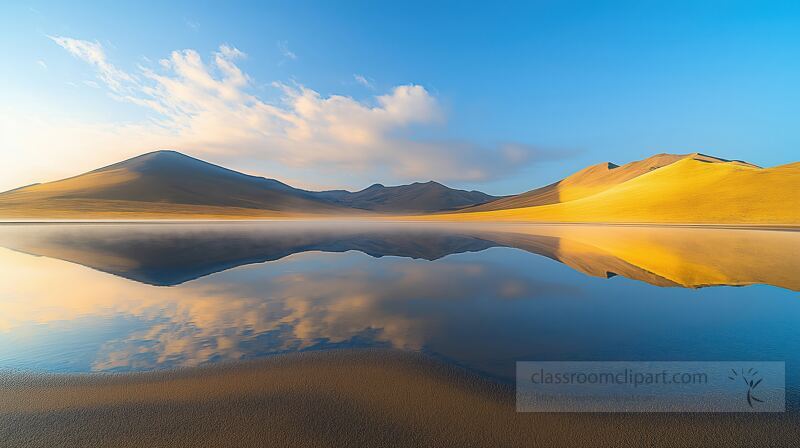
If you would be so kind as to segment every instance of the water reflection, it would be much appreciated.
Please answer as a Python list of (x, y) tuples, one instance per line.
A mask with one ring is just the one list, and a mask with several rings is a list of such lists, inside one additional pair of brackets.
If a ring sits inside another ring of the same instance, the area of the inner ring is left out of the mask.
[(177, 225), (173, 224), (4, 226), (0, 231), (0, 246), (22, 252), (65, 260), (151, 285), (168, 286), (179, 284), (213, 273), (248, 264), (275, 261), (296, 253), (358, 251), (374, 257), (391, 256), (436, 260), (452, 254), (481, 251), (494, 247), (512, 247), (551, 258), (587, 275), (607, 278), (617, 275), (659, 286), (699, 287), (721, 285), (737, 286), (755, 284), (767, 284), (800, 291), (800, 232), (755, 230), (629, 226), (547, 225), (466, 226), (405, 224), (301, 223), (240, 223), (232, 224)]
[[(499, 378), (512, 379), (515, 360), (594, 359), (743, 359), (792, 360), (800, 350), (800, 333), (796, 328), (800, 307), (797, 295), (798, 232), (569, 226), (433, 227), (383, 225), (359, 226), (341, 224), (322, 227), (310, 224), (140, 225), (86, 225), (2, 226), (0, 232), (0, 272), (0, 367), (56, 371), (116, 371), (157, 369), (243, 359), (290, 351), (365, 346), (387, 346), (408, 350), (421, 350)], [(691, 289), (674, 286), (743, 285), (757, 283), (779, 286)]]

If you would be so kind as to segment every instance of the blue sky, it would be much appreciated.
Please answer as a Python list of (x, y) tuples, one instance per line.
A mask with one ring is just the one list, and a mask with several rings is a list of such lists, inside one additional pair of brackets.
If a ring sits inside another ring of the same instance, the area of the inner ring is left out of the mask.
[(293, 2), (277, 3), (135, 2), (111, 7), (100, 2), (7, 2), (0, 6), (0, 48), (4, 53), (0, 91), (0, 126), (4, 164), (0, 169), (0, 189), (67, 176), (153, 149), (172, 148), (227, 166), (313, 188), (343, 187), (359, 189), (377, 181), (389, 184), (432, 179), (498, 194), (516, 193), (549, 183), (589, 164), (607, 161), (623, 163), (661, 152), (701, 152), (770, 166), (797, 161), (800, 133), (800, 2), (491, 2), (469, 5), (459, 2)]

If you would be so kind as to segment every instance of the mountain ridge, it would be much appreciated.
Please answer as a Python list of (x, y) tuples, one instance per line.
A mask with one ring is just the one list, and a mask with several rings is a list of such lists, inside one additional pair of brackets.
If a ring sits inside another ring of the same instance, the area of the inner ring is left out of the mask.
[(468, 208), (463, 211), (473, 212), (499, 210), (546, 205), (565, 202), (590, 196), (654, 170), (659, 169), (686, 158), (691, 158), (711, 163), (733, 163), (756, 167), (746, 162), (723, 159), (696, 152), (687, 154), (676, 154), (660, 153), (641, 160), (619, 165), (612, 162), (604, 162), (588, 166), (554, 183), (527, 192)]
[(467, 209), (457, 214), (436, 216), (429, 219), (441, 219), (501, 221), (572, 222), (626, 223), (786, 225), (797, 226), (800, 222), (800, 163), (792, 163), (765, 169), (745, 162), (713, 158), (705, 155), (691, 155), (589, 195), (568, 201), (508, 209), (481, 210)]
[(660, 154), (621, 165), (605, 162), (589, 166), (555, 183), (514, 196), (496, 197), (478, 191), (456, 190), (434, 181), (387, 187), (379, 182), (359, 191), (335, 190), (316, 192), (296, 188), (277, 180), (238, 172), (174, 151), (162, 150), (148, 153), (58, 181), (30, 185), (0, 193), (0, 217), (16, 219), (218, 219), (353, 217), (372, 219), (398, 218), (416, 220), (643, 223), (783, 225), (800, 226), (800, 161), (767, 169), (743, 161), (722, 159), (697, 152), (688, 154)]
[(31, 201), (63, 200), (137, 202), (199, 206), (249, 208), (276, 211), (299, 210), (303, 211), (334, 210), (338, 207), (316, 200), (304, 191), (291, 187), (276, 180), (248, 175), (200, 160), (175, 151), (163, 150), (147, 153), (75, 176), (53, 182), (43, 183), (1, 194), (0, 198), (7, 200)]
[(435, 181), (431, 180), (426, 182), (415, 182), (407, 185), (387, 186), (377, 183), (357, 192), (350, 192), (346, 190), (333, 190), (314, 193), (319, 197), (326, 198), (338, 204), (355, 208), (376, 211), (394, 211), (399, 212), (418, 211), (427, 212), (442, 211), (467, 207), (477, 204), (486, 203), (499, 198), (476, 190), (469, 191), (453, 189)]
[(172, 214), (189, 217), (242, 216), (263, 217), (292, 215), (359, 215), (369, 213), (403, 212), (408, 213), (441, 211), (482, 203), (497, 198), (483, 193), (458, 190), (433, 182), (387, 187), (377, 184), (355, 193), (346, 191), (316, 192), (296, 188), (274, 179), (246, 174), (204, 161), (173, 150), (160, 150), (146, 153), (74, 176), (51, 182), (34, 184), (0, 193), (0, 216), (23, 217), (69, 218), (73, 215), (135, 217), (138, 213), (148, 218)]

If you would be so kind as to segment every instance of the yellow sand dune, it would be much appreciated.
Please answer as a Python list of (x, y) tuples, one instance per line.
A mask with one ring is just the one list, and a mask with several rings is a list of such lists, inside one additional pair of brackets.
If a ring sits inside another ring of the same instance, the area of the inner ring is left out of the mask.
[(698, 153), (684, 154), (670, 154), (662, 153), (641, 160), (628, 163), (620, 166), (609, 162), (605, 162), (587, 167), (555, 183), (524, 193), (472, 207), (465, 211), (487, 211), (546, 205), (575, 200), (593, 195), (635, 178), (683, 159), (690, 158), (711, 163), (727, 163), (758, 168), (754, 165), (739, 161), (731, 161)]
[(738, 162), (709, 162), (696, 157), (688, 157), (591, 195), (562, 203), (513, 209), (443, 215), (428, 218), (456, 220), (576, 222), (641, 223), (714, 223), (772, 225), (800, 225), (800, 162), (766, 169)]

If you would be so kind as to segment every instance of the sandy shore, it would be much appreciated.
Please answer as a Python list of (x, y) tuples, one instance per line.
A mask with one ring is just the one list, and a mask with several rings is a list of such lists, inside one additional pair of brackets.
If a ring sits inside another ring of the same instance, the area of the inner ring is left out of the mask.
[(419, 355), (371, 350), (289, 354), (246, 363), (164, 372), (123, 375), (43, 376), (4, 375), (0, 380), (0, 444), (4, 447), (90, 447), (309, 446), (570, 446), (727, 446), (788, 446), (800, 436), (800, 418), (794, 415), (710, 414), (521, 414), (515, 412), (513, 388), (486, 380)]

